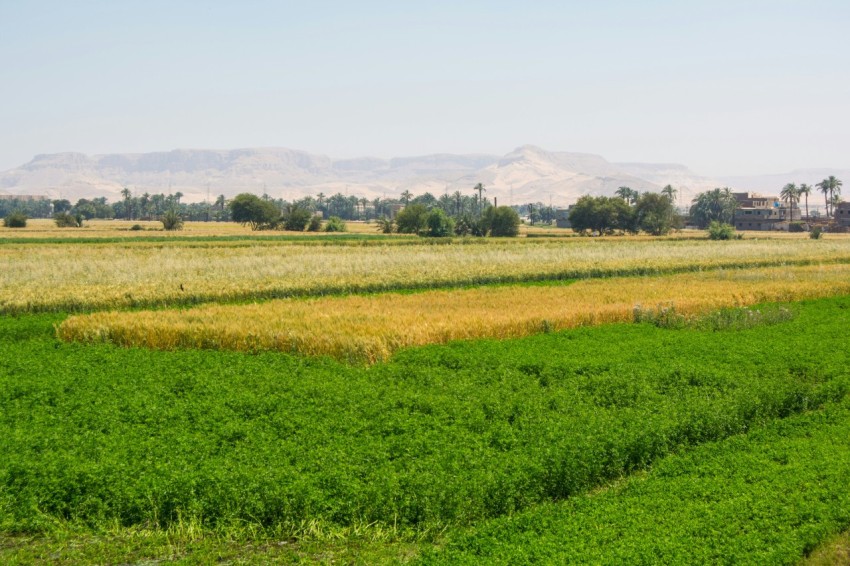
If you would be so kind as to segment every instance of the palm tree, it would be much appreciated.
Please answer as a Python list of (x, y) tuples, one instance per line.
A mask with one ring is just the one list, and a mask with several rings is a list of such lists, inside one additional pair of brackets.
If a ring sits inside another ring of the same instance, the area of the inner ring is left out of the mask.
[(835, 200), (835, 196), (840, 194), (840, 188), (843, 184), (842, 181), (833, 176), (828, 177), (816, 185), (824, 195), (826, 208), (827, 217), (831, 216), (831, 203)]
[(800, 195), (799, 190), (795, 183), (787, 183), (780, 192), (780, 198), (790, 204), (790, 220), (794, 220), (794, 204), (799, 201)]
[(405, 191), (401, 193), (401, 199), (404, 201), (405, 205), (408, 205), (410, 200), (413, 196), (413, 195), (410, 191), (406, 190)]
[(125, 201), (125, 212), (127, 216), (127, 220), (131, 220), (131, 211), (130, 200), (132, 197), (132, 192), (126, 186), (121, 190), (121, 194)]
[(146, 192), (140, 197), (141, 216), (144, 218), (149, 218), (150, 197), (151, 197), (150, 193)]
[(805, 184), (801, 184), (798, 190), (798, 195), (805, 197), (805, 202), (806, 218), (807, 222), (809, 218), (808, 203), (808, 197), (812, 190), (812, 186)]
[(462, 193), (458, 190), (453, 195), (455, 199), (456, 203), (456, 207), (455, 214), (459, 216), (463, 213), (463, 198)]
[[(840, 201), (841, 187), (843, 186), (843, 182), (839, 179), (835, 178), (834, 176), (830, 176), (829, 178), (831, 185), (831, 195), (833, 200), (836, 204)], [(834, 207), (833, 212), (834, 214)]]
[(679, 191), (671, 186), (673, 185), (668, 184), (661, 190), (661, 194), (667, 197), (671, 204), (675, 203), (678, 192)]
[(473, 190), (478, 191), (479, 213), (483, 212), (483, 192), (487, 191), (482, 183), (477, 183)]
[(632, 202), (631, 201), (633, 191), (630, 187), (626, 186), (620, 186), (614, 193), (628, 203)]
[(723, 188), (718, 188), (698, 194), (693, 200), (690, 210), (690, 215), (697, 225), (704, 227), (709, 225), (711, 221), (715, 220), (722, 223), (731, 224), (734, 220), (734, 214), (737, 207), (737, 202), (728, 186)]

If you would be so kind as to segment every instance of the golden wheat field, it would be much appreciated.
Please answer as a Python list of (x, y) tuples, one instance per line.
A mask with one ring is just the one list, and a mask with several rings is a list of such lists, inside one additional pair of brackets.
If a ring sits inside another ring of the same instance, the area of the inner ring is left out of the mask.
[(701, 240), (613, 240), (573, 239), (557, 241), (517, 239), (432, 245), (421, 239), (408, 244), (330, 245), (287, 243), (281, 246), (262, 242), (186, 243), (141, 242), (92, 244), (49, 243), (33, 244), (9, 244), (0, 246), (0, 312), (61, 311), (192, 304), (215, 301), (235, 301), (292, 296), (472, 285), (489, 283), (657, 273), (725, 267), (753, 267), (784, 264), (850, 262), (850, 240), (747, 240), (724, 242)]
[(850, 293), (850, 264), (783, 268), (739, 269), (649, 277), (631, 277), (588, 280), (563, 285), (486, 287), (473, 289), (428, 291), (410, 294), (388, 293), (375, 295), (281, 300), (245, 305), (212, 305), (183, 310), (136, 312), (107, 312), (71, 317), (57, 328), (61, 339), (166, 349), (183, 348), (216, 348), (244, 351), (273, 350), (309, 355), (327, 355), (344, 361), (373, 362), (385, 359), (400, 348), (464, 339), (513, 338), (548, 330), (631, 320), (636, 306), (649, 309), (672, 305), (679, 314), (691, 315), (727, 307), (743, 306), (769, 301), (790, 301)]
[[(304, 236), (325, 236), (330, 238), (337, 237), (340, 233), (307, 232), (282, 232), (278, 231), (262, 232), (254, 232), (247, 226), (232, 222), (218, 222), (188, 221), (184, 223), (182, 230), (169, 232), (163, 230), (162, 222), (142, 220), (107, 220), (95, 219), (85, 221), (84, 226), (79, 228), (59, 228), (52, 219), (29, 219), (25, 228), (7, 228), (0, 225), (0, 243), (4, 239), (69, 239), (82, 238), (91, 239), (100, 238), (107, 239), (122, 238), (133, 239), (155, 237), (172, 239), (190, 237), (223, 237), (269, 235)], [(376, 224), (359, 221), (346, 221), (347, 234), (377, 234)], [(131, 226), (138, 226), (142, 229), (131, 230)]]

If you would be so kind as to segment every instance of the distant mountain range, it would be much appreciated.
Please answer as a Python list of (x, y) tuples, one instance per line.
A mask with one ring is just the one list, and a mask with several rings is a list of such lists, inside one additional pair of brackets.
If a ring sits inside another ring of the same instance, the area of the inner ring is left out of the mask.
[(90, 155), (71, 153), (39, 155), (25, 165), (0, 173), (0, 194), (39, 194), (72, 200), (104, 196), (113, 201), (120, 198), (121, 188), (128, 187), (135, 193), (183, 193), (185, 202), (199, 201), (222, 194), (231, 197), (241, 192), (266, 193), (273, 197), (291, 199), (307, 195), (340, 193), (368, 197), (397, 197), (405, 190), (417, 195), (428, 191), (436, 196), (457, 191), (471, 193), (475, 183), (484, 183), (489, 198), (497, 197), (500, 204), (539, 202), (567, 205), (584, 194), (611, 195), (622, 185), (640, 191), (657, 190), (669, 183), (679, 190), (679, 204), (688, 204), (696, 193), (719, 186), (777, 194), (786, 182), (816, 182), (830, 174), (850, 179), (850, 170), (807, 170), (784, 175), (712, 179), (698, 175), (680, 164), (612, 163), (597, 155), (548, 151), (527, 144), (503, 156), (476, 154), (466, 155), (438, 154), (414, 157), (337, 159), (296, 150), (273, 148), (222, 150), (177, 150), (155, 153)]

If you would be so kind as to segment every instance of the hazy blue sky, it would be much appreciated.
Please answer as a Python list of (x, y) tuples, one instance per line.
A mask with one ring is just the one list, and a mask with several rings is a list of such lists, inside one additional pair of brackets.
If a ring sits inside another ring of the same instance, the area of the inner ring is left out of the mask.
[(338, 157), (415, 155), (434, 152), (505, 153), (526, 142), (554, 150), (598, 153), (613, 161), (680, 162), (709, 175), (781, 172), (800, 167), (850, 167), (850, 3), (846, 1), (533, 1), (280, 1), (74, 1), (0, 0), (0, 171), (22, 164), (38, 153), (77, 151), (90, 153), (155, 151), (179, 148), (291, 147)]

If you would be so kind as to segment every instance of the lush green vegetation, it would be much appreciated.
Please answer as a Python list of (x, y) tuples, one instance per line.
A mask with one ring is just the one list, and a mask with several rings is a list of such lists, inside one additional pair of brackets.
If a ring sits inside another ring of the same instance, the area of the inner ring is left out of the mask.
[(595, 232), (601, 235), (615, 231), (635, 233), (643, 231), (654, 236), (666, 235), (675, 228), (681, 228), (681, 220), (676, 213), (673, 204), (677, 191), (668, 185), (662, 193), (653, 193), (649, 192), (641, 194), (627, 187), (620, 187), (617, 192), (618, 197), (595, 197), (587, 195), (580, 198), (570, 209), (569, 219), (574, 231), (586, 234)]
[[(850, 403), (846, 401), (823, 410), (789, 418), (759, 430), (705, 446), (661, 460), (648, 475), (637, 475), (600, 492), (578, 497), (563, 503), (543, 505), (514, 517), (497, 519), (459, 536), (440, 551), (427, 551), (423, 564), (524, 564), (528, 563), (669, 564), (792, 564), (813, 550), (821, 541), (850, 526), (850, 442)], [(828, 558), (848, 555), (840, 540), (811, 562), (821, 564), (833, 563)]]
[(0, 319), (0, 450), (0, 531), (35, 532), (50, 530), (57, 520), (99, 529), (117, 526), (152, 525), (164, 528), (187, 522), (204, 529), (242, 528), (247, 524), (281, 533), (303, 531), (306, 522), (319, 531), (370, 526), (397, 534), (431, 532), (446, 525), (461, 526), (519, 511), (536, 503), (567, 498), (639, 469), (673, 451), (734, 434), (843, 397), (848, 384), (845, 329), (850, 321), (850, 299), (817, 301), (799, 308), (793, 320), (737, 331), (666, 330), (650, 325), (622, 325), (576, 330), (513, 341), (464, 343), (404, 351), (392, 362), (367, 369), (347, 367), (328, 360), (204, 351), (165, 352), (57, 343), (52, 326), (62, 318), (42, 315)]

